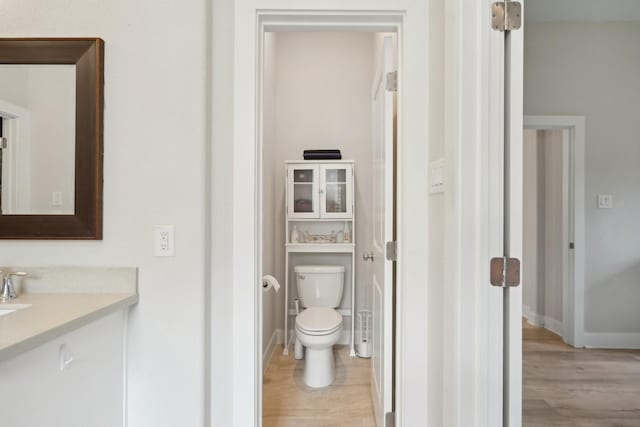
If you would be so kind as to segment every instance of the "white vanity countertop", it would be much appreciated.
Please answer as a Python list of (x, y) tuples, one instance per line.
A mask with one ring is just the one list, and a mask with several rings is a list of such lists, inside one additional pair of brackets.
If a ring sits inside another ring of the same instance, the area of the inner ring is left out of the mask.
[(72, 293), (25, 293), (5, 304), (0, 303), (0, 308), (17, 304), (28, 304), (31, 306), (0, 316), (0, 361), (6, 360), (111, 313), (135, 304), (138, 300), (138, 294), (134, 292), (127, 293), (92, 293), (88, 294)]

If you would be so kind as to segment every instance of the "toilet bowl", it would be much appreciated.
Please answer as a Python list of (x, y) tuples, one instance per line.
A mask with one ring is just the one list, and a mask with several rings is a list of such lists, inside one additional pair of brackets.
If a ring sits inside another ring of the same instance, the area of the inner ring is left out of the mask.
[(295, 327), (297, 340), (305, 347), (305, 356), (304, 381), (307, 386), (317, 388), (328, 386), (332, 383), (335, 377), (334, 359), (332, 346), (338, 342), (342, 331), (342, 316), (334, 309), (340, 306), (344, 285), (345, 266), (332, 266), (300, 265), (295, 267), (297, 291), (300, 301), (306, 309), (296, 316)]
[(327, 387), (335, 380), (335, 366), (332, 346), (338, 342), (343, 328), (342, 317), (334, 308), (320, 307), (309, 307), (297, 316), (295, 328), (297, 338), (305, 348), (305, 358), (304, 381), (307, 386), (315, 388)]

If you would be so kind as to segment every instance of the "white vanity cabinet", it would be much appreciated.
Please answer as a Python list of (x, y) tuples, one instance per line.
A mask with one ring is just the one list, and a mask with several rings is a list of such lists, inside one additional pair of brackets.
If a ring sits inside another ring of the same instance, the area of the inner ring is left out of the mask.
[(353, 162), (307, 162), (305, 163), (291, 163), (287, 165), (287, 214), (290, 219), (316, 219), (323, 218), (328, 219), (353, 218)]
[(118, 310), (41, 345), (0, 363), (0, 393), (2, 397), (0, 425), (10, 427), (122, 427), (124, 416), (124, 330), (125, 315), (123, 310)]

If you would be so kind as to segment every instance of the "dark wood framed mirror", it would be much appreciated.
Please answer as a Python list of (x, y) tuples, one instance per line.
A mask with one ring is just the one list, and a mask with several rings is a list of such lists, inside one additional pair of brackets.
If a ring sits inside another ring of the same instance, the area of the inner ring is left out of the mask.
[(103, 127), (104, 41), (98, 38), (1, 38), (0, 43), (0, 175), (0, 239), (73, 239), (102, 240), (103, 189)]

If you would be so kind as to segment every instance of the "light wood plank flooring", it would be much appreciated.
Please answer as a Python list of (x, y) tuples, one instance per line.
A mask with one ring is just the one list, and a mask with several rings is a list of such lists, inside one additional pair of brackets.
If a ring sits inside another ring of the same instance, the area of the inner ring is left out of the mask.
[(263, 378), (263, 427), (375, 427), (370, 391), (370, 360), (349, 357), (349, 348), (345, 346), (333, 346), (336, 364), (336, 379), (330, 387), (315, 389), (305, 386), (303, 380), (304, 360), (295, 360), (293, 356), (282, 356), (282, 346), (276, 349), (271, 362)]
[(575, 349), (563, 343), (560, 337), (545, 329), (533, 327), (525, 321), (523, 329), (523, 378), (524, 388), (523, 392), (524, 427), (640, 427), (640, 351)]

